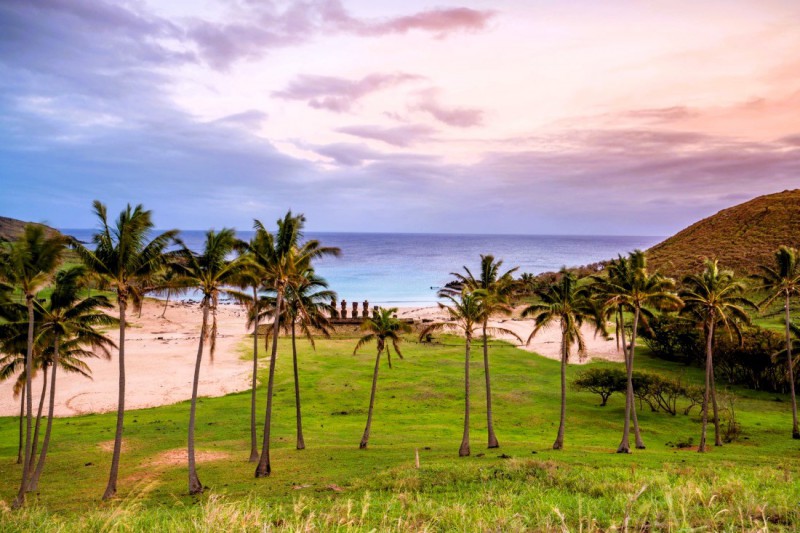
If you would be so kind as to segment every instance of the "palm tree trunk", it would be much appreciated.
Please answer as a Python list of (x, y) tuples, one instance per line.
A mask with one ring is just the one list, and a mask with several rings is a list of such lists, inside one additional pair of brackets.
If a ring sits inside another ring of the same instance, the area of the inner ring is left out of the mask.
[(20, 401), (19, 429), (19, 434), (18, 453), (17, 464), (21, 464), (23, 460), (23, 447), (24, 431), (25, 409), (25, 392), (26, 388), (23, 382), (23, 387), (20, 396), (21, 400)]
[(162, 312), (161, 318), (165, 318), (165, 314), (168, 306), (170, 295), (170, 289), (168, 286), (167, 291), (166, 299), (165, 303), (164, 308)]
[(203, 487), (196, 472), (195, 449), (194, 443), (196, 408), (200, 371), (203, 351), (204, 341), (206, 335), (209, 311), (209, 306), (208, 295), (203, 300), (202, 306), (203, 310), (202, 323), (194, 372), (188, 431), (188, 482), (190, 495), (198, 494), (203, 492)]
[(640, 317), (640, 308), (637, 307), (635, 313), (631, 340), (629, 361), (630, 359), (630, 374), (629, 379), (631, 394), (630, 398), (631, 406), (631, 414), (633, 422), (636, 447), (638, 449), (645, 449), (646, 447), (641, 438), (637, 414), (635, 409), (634, 392), (632, 381), (632, 377), (634, 365), (635, 351), (638, 329), (638, 325)]
[(487, 417), (488, 441), (488, 448), (499, 448), (499, 443), (496, 437), (493, 425), (493, 415), (491, 395), (491, 386), (488, 351), (488, 342), (486, 330), (487, 328), (487, 321), (483, 320), (483, 351), (485, 375), (486, 391)]
[(124, 362), (125, 344), (126, 312), (127, 302), (125, 297), (118, 294), (119, 314), (119, 390), (116, 426), (114, 448), (112, 458), (112, 463), (108, 483), (102, 498), (104, 501), (114, 497), (117, 491), (117, 482), (123, 433), (125, 394), (125, 367)]
[(26, 300), (28, 315), (27, 347), (25, 365), (25, 387), (24, 391), (26, 402), (26, 431), (24, 455), (23, 459), (22, 478), (19, 490), (11, 508), (16, 509), (22, 507), (25, 502), (25, 495), (28, 484), (30, 460), (31, 456), (32, 418), (33, 405), (32, 396), (32, 388), (31, 384), (33, 348), (34, 320), (33, 294), (26, 294)]
[(705, 382), (705, 388), (702, 407), (702, 425), (700, 442), (698, 448), (698, 452), (702, 453), (706, 451), (706, 436), (708, 417), (708, 408), (711, 384), (710, 380), (712, 365), (712, 353), (713, 327), (713, 317), (709, 319), (711, 323), (706, 325), (705, 329), (706, 333), (706, 359)]
[(378, 349), (373, 375), (367, 423), (361, 440), (359, 446), (360, 449), (365, 449), (367, 447), (370, 434), (374, 403), (376, 392), (380, 358), (383, 350), (383, 346), (380, 342)]
[(41, 394), (34, 426), (34, 431), (29, 468), (29, 472), (33, 472), (36, 461), (42, 416), (43, 415), (44, 401), (47, 395), (48, 386), (47, 365), (43, 363), (43, 382)]
[(710, 371), (711, 395), (713, 410), (713, 417), (715, 429), (715, 446), (722, 446), (723, 444), (721, 439), (720, 420), (716, 393), (714, 369), (713, 368), (713, 359)]
[(792, 344), (790, 333), (790, 309), (789, 292), (785, 293), (785, 319), (786, 343), (788, 362), (788, 369), (792, 410), (792, 420), (793, 418), (792, 435), (792, 439), (800, 439), (800, 429), (798, 426), (798, 415), (795, 388), (795, 375), (793, 367)]
[(568, 341), (565, 329), (565, 325), (562, 321), (562, 347), (561, 370), (561, 398), (560, 421), (557, 437), (553, 445), (553, 450), (559, 450), (563, 448), (565, 427), (566, 407), (566, 370), (568, 350)]
[(295, 325), (294, 319), (293, 319), (291, 328), (293, 359), (294, 379), (295, 391), (296, 413), (297, 443), (295, 447), (299, 450), (303, 450), (305, 446), (302, 428), (301, 408), (299, 382), (296, 342)]
[(266, 412), (265, 417), (265, 423), (262, 449), (258, 464), (255, 473), (255, 478), (265, 477), (270, 475), (271, 471), (269, 442), (270, 438), (273, 395), (274, 381), (274, 376), (276, 361), (279, 329), (281, 312), (283, 301), (283, 295), (284, 287), (277, 287), (275, 314), (273, 329), (272, 350), (271, 349), (268, 383)]
[(465, 404), (464, 427), (462, 441), (459, 450), (459, 457), (470, 456), (469, 432), (470, 416), (470, 376), (469, 378), (470, 364), (471, 336), (469, 331), (466, 332), (465, 347)]
[[(630, 445), (629, 441), (631, 414), (634, 401), (634, 394), (632, 380), (632, 360), (631, 362), (632, 349), (630, 352), (624, 340), (624, 330), (623, 332), (623, 342), (626, 371), (626, 399), (622, 440), (618, 446), (617, 453), (630, 453)], [(635, 315), (635, 322), (638, 315)], [(619, 314), (621, 315), (621, 310)]]
[(57, 370), (59, 362), (59, 335), (56, 333), (54, 337), (54, 351), (52, 365), (52, 373), (49, 398), (48, 417), (42, 448), (35, 471), (31, 479), (29, 486), (29, 491), (37, 491), (39, 480), (42, 472), (48, 451), (51, 433), (54, 413), (56, 378)]
[(250, 428), (251, 448), (249, 462), (258, 462), (259, 456), (257, 443), (256, 420), (256, 395), (258, 362), (258, 323), (259, 319), (258, 314), (258, 299), (257, 286), (253, 286), (253, 299), (254, 327), (253, 364), (251, 394)]

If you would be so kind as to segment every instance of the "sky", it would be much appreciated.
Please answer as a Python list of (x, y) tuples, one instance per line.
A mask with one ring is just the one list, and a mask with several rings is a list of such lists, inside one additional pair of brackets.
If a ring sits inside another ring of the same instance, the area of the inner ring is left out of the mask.
[(157, 228), (251, 228), (255, 218), (269, 225), (289, 209), (305, 214), (309, 231), (626, 235), (670, 235), (697, 220), (758, 195), (800, 187), (800, 4), (797, 0), (558, 0), (431, 1), (329, 0), (275, 1), (265, 0), (0, 0), (0, 215), (48, 223), (61, 228), (95, 227), (91, 201), (99, 198), (113, 214), (129, 203), (151, 209)]

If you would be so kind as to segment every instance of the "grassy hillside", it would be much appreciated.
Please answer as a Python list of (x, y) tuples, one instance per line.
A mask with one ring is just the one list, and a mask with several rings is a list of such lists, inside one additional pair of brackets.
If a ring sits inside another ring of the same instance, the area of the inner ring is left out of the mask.
[[(472, 457), (458, 459), (463, 417), (463, 340), (446, 336), (441, 345), (407, 344), (394, 369), (381, 368), (370, 448), (357, 449), (365, 421), (374, 353), (371, 348), (353, 357), (354, 337), (318, 341), (316, 353), (302, 343), (300, 357), (306, 451), (294, 450), (294, 404), (290, 358), (280, 355), (277, 373), (272, 477), (254, 480), (254, 465), (247, 462), (249, 446), (249, 395), (245, 393), (199, 401), (197, 433), (200, 480), (210, 488), (200, 497), (188, 497), (184, 454), (189, 403), (128, 412), (119, 487), (121, 499), (104, 505), (99, 501), (109, 469), (114, 423), (113, 413), (56, 420), (51, 455), (39, 489), (27, 511), (13, 512), (0, 502), (0, 531), (126, 531), (403, 530), (605, 530), (622, 527), (627, 518), (632, 530), (742, 529), (792, 530), (800, 525), (800, 442), (790, 439), (790, 417), (787, 399), (737, 389), (736, 415), (744, 430), (740, 440), (702, 455), (674, 444), (699, 438), (698, 409), (688, 416), (639, 411), (648, 449), (628, 456), (614, 453), (620, 438), (624, 398), (615, 394), (603, 408), (594, 394), (570, 392), (565, 451), (550, 450), (557, 429), (559, 404), (558, 363), (506, 345), (492, 347), (495, 423), (501, 449), (486, 450), (483, 372), (478, 349), (473, 354)], [(10, 503), (18, 484), (17, 419), (0, 417), (0, 499)], [(641, 353), (638, 367), (668, 374), (685, 373), (685, 379), (699, 384), (702, 372), (671, 365)], [(259, 394), (259, 419), (263, 421), (264, 389)], [(419, 449), (421, 468), (414, 468), (414, 450)], [(282, 339), (281, 354), (290, 353)], [(570, 367), (570, 377), (581, 368)]]
[(703, 259), (716, 257), (720, 260), (720, 264), (742, 274), (754, 272), (759, 264), (772, 262), (774, 252), (781, 244), (800, 248), (800, 189), (758, 197), (745, 203), (721, 211), (692, 225), (647, 251), (651, 266), (669, 274), (677, 276), (701, 270)]

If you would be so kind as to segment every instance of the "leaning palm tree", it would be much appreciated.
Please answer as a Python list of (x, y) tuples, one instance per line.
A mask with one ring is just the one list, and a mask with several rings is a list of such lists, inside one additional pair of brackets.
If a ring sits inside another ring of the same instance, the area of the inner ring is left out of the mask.
[(420, 339), (424, 338), (432, 332), (446, 330), (450, 328), (460, 329), (465, 337), (465, 404), (464, 427), (461, 444), (459, 450), (459, 456), (470, 456), (469, 431), (470, 409), (470, 358), (472, 341), (478, 328), (481, 327), (484, 335), (500, 333), (513, 336), (521, 342), (520, 338), (513, 332), (505, 328), (487, 327), (484, 323), (484, 319), (487, 315), (486, 305), (493, 305), (492, 296), (482, 289), (476, 289), (470, 292), (466, 289), (455, 295), (446, 291), (440, 292), (440, 297), (445, 299), (448, 303), (439, 302), (439, 307), (446, 312), (448, 320), (444, 322), (434, 323), (424, 328), (420, 334)]
[(587, 288), (579, 286), (577, 278), (564, 267), (559, 273), (560, 278), (545, 288), (535, 291), (541, 302), (532, 304), (523, 310), (523, 317), (532, 316), (535, 322), (534, 328), (527, 341), (528, 345), (543, 328), (558, 322), (561, 329), (561, 397), (560, 422), (556, 440), (553, 445), (553, 449), (563, 449), (566, 412), (566, 369), (569, 359), (572, 345), (576, 344), (580, 356), (585, 355), (585, 343), (581, 327), (585, 322), (595, 325), (596, 331), (604, 332), (604, 323), (598, 309), (591, 300)]
[[(502, 260), (495, 261), (494, 255), (481, 255), (480, 274), (477, 278), (466, 266), (462, 267), (465, 273), (451, 273), (456, 279), (455, 286), (460, 287), (469, 291), (480, 290), (484, 291), (481, 307), (483, 314), (481, 318), (483, 354), (485, 376), (487, 415), (488, 448), (495, 448), (499, 447), (493, 424), (493, 418), (487, 332), (489, 319), (499, 314), (508, 315), (513, 311), (508, 301), (517, 285), (513, 279), (513, 273), (517, 271), (518, 267), (513, 268), (501, 274)], [(441, 293), (455, 295), (454, 289), (446, 287)]]
[[(234, 230), (225, 228), (217, 232), (211, 230), (207, 231), (203, 251), (198, 255), (187, 248), (185, 244), (178, 240), (179, 245), (183, 248), (179, 251), (180, 261), (175, 263), (175, 267), (188, 284), (202, 293), (201, 308), (203, 313), (194, 372), (188, 431), (188, 485), (190, 494), (198, 494), (203, 492), (203, 486), (199, 479), (196, 469), (194, 433), (196, 409), (200, 372), (205, 340), (210, 337), (210, 357), (213, 362), (216, 343), (216, 323), (215, 310), (220, 293), (239, 297), (237, 293), (225, 286), (236, 278), (242, 263), (236, 260), (228, 261), (228, 256), (234, 251), (237, 242)], [(209, 314), (213, 315), (211, 327), (209, 332)]]
[[(302, 215), (293, 216), (290, 210), (283, 218), (277, 221), (277, 231), (274, 235), (268, 232), (260, 221), (256, 220), (254, 224), (256, 232), (264, 241), (263, 249), (257, 250), (247, 246), (247, 251), (251, 253), (255, 262), (265, 269), (265, 285), (275, 293), (275, 307), (277, 316), (282, 313), (287, 287), (305, 270), (312, 267), (313, 260), (328, 255), (339, 255), (340, 249), (331, 247), (324, 247), (316, 240), (303, 241), (303, 228), (306, 218)], [(280, 320), (274, 320), (268, 379), (266, 409), (263, 442), (261, 453), (255, 473), (255, 477), (265, 477), (271, 473), (270, 452), (270, 438), (275, 367), (276, 363)]]
[(392, 368), (391, 357), (391, 348), (393, 347), (398, 357), (402, 359), (402, 355), (399, 348), (399, 344), (402, 340), (401, 336), (402, 332), (409, 332), (411, 328), (408, 324), (396, 318), (397, 308), (380, 308), (375, 316), (366, 318), (361, 324), (360, 329), (367, 333), (360, 338), (353, 351), (354, 356), (360, 348), (366, 344), (375, 341), (377, 345), (377, 354), (374, 368), (367, 422), (359, 447), (361, 449), (367, 448), (371, 427), (378, 375), (381, 356), (385, 350), (389, 368)]
[(775, 253), (773, 265), (760, 265), (761, 273), (753, 276), (760, 284), (758, 289), (767, 291), (767, 297), (758, 305), (762, 309), (766, 308), (779, 298), (783, 298), (785, 331), (786, 353), (788, 368), (788, 379), (790, 386), (792, 417), (792, 437), (800, 440), (800, 427), (798, 427), (798, 417), (795, 384), (795, 378), (792, 354), (792, 345), (790, 321), (790, 299), (800, 294), (800, 254), (797, 249), (785, 246), (781, 246)]
[[(662, 307), (669, 305), (677, 308), (682, 302), (672, 291), (674, 281), (657, 273), (649, 273), (647, 267), (647, 258), (643, 251), (635, 250), (626, 258), (620, 257), (609, 264), (607, 277), (592, 276), (596, 283), (594, 288), (599, 294), (604, 306), (613, 308), (620, 324), (623, 337), (623, 346), (627, 346), (625, 352), (626, 376), (626, 401), (623, 436), (616, 453), (630, 453), (629, 437), (631, 421), (633, 418), (636, 447), (640, 449), (646, 448), (640, 435), (635, 409), (633, 382), (634, 357), (638, 330), (640, 319), (644, 321), (653, 316), (647, 306)], [(633, 318), (630, 344), (626, 345), (624, 337), (624, 311), (633, 311)]]
[(34, 297), (49, 281), (53, 273), (59, 265), (68, 240), (60, 234), (48, 237), (42, 226), (28, 223), (16, 241), (6, 242), (0, 248), (0, 265), (2, 265), (2, 277), (12, 286), (20, 290), (25, 298), (28, 316), (27, 333), (27, 346), (25, 364), (26, 381), (24, 391), (26, 402), (26, 432), (21, 485), (13, 504), (13, 508), (18, 508), (25, 504), (25, 494), (31, 472), (33, 392), (31, 386), (33, 367), (34, 325)]
[(683, 290), (679, 293), (686, 306), (684, 312), (689, 313), (701, 324), (705, 336), (706, 352), (705, 385), (702, 407), (702, 424), (701, 437), (698, 449), (701, 453), (706, 451), (706, 433), (708, 418), (708, 409), (709, 399), (713, 404), (715, 428), (715, 446), (722, 446), (716, 397), (714, 390), (713, 348), (715, 331), (718, 326), (724, 327), (729, 334), (735, 333), (741, 340), (740, 323), (748, 324), (751, 320), (744, 307), (758, 309), (756, 305), (744, 296), (746, 286), (741, 282), (734, 279), (733, 271), (720, 269), (717, 260), (707, 260), (703, 273), (686, 276), (683, 281)]
[(151, 212), (138, 205), (134, 208), (129, 205), (121, 212), (113, 227), (109, 225), (106, 206), (95, 199), (92, 205), (100, 223), (100, 230), (93, 236), (94, 250), (90, 250), (77, 241), (73, 241), (72, 246), (86, 266), (99, 278), (102, 287), (109, 288), (116, 293), (119, 315), (119, 385), (115, 439), (109, 478), (103, 497), (104, 501), (116, 495), (123, 430), (125, 403), (125, 352), (126, 312), (130, 302), (137, 308), (141, 303), (141, 280), (150, 278), (164, 264), (164, 251), (177, 235), (178, 230), (170, 230), (149, 239), (154, 226), (151, 217)]
[[(105, 296), (99, 295), (81, 298), (79, 293), (82, 289), (85, 272), (85, 267), (75, 267), (56, 274), (54, 289), (46, 305), (37, 302), (41, 316), (40, 336), (45, 339), (49, 349), (44, 352), (45, 360), (42, 365), (46, 379), (48, 365), (51, 369), (49, 403), (47, 423), (41, 450), (36, 468), (30, 482), (28, 491), (35, 491), (44, 467), (51, 435), (55, 403), (57, 371), (60, 367), (70, 372), (77, 372), (86, 375), (89, 368), (82, 362), (82, 358), (103, 356), (110, 359), (109, 347), (117, 347), (111, 340), (99, 332), (96, 328), (116, 325), (117, 320), (101, 311), (114, 307)], [(93, 348), (86, 351), (85, 347)]]

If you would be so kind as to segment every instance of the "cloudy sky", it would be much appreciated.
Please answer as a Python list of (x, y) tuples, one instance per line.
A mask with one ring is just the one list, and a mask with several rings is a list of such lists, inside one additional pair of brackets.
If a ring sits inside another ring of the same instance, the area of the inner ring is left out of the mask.
[(495, 0), (491, 1), (267, 0), (1, 0), (0, 5), (0, 215), (47, 222), (59, 227), (93, 227), (91, 200), (100, 198), (114, 213), (129, 201), (153, 209), (157, 226), (193, 229), (228, 226), (249, 230), (253, 217), (271, 222), (288, 209), (306, 213), (310, 230), (565, 234), (667, 235), (703, 217), (757, 195), (800, 187), (800, 3), (796, 0), (610, 0)]

